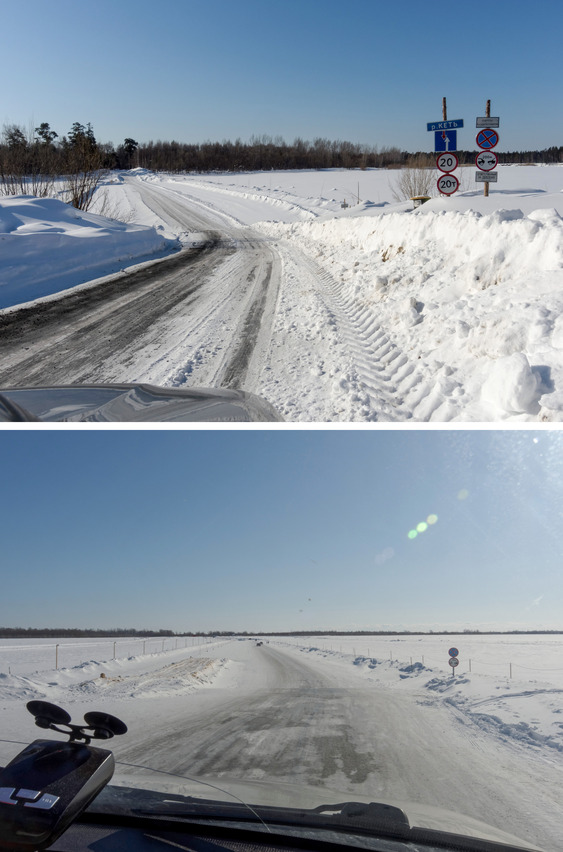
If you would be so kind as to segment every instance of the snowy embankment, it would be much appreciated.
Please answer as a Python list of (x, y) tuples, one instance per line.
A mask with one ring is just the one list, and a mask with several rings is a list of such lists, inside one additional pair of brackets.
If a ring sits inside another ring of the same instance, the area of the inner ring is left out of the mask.
[(180, 247), (178, 241), (146, 225), (128, 224), (91, 213), (84, 213), (54, 198), (37, 198), (30, 196), (0, 197), (0, 309), (31, 301), (119, 271), (134, 264), (163, 256)]
[[(142, 642), (136, 641), (136, 653), (129, 656), (113, 658), (109, 642), (99, 643), (99, 655), (92, 648), (98, 643), (62, 640), (58, 646), (59, 668), (55, 668), (55, 646), (52, 641), (39, 646), (36, 640), (0, 643), (0, 707), (2, 711), (2, 729), (0, 739), (19, 738), (33, 732), (24, 705), (31, 700), (45, 700), (65, 707), (71, 715), (80, 714), (73, 705), (85, 708), (102, 705), (119, 716), (121, 702), (128, 701), (127, 718), (146, 718), (151, 712), (146, 710), (143, 700), (173, 701), (197, 690), (215, 685), (217, 678), (230, 666), (223, 654), (225, 642), (215, 642), (184, 648), (170, 648), (170, 639), (164, 651), (147, 649), (147, 654), (142, 653)], [(64, 666), (59, 663), (63, 658), (69, 662)], [(125, 639), (116, 644), (127, 644)]]
[(560, 420), (563, 416), (563, 220), (554, 207), (535, 209), (525, 215), (521, 209), (498, 209), (486, 214), (470, 208), (462, 211), (446, 209), (450, 202), (434, 200), (406, 216), (404, 212), (330, 219), (289, 225), (265, 224), (260, 227), (264, 234), (296, 244), (336, 281), (342, 303), (348, 310), (363, 314), (363, 326), (373, 325), (374, 343), (383, 331), (393, 341), (394, 347), (408, 357), (428, 379), (433, 378), (438, 397), (428, 419), (498, 420), (531, 418)]
[[(387, 637), (310, 637), (307, 645), (301, 640), (275, 640), (286, 648), (295, 648), (299, 654), (326, 660), (356, 671), (363, 681), (377, 688), (397, 690), (427, 704), (443, 704), (453, 713), (458, 723), (466, 727), (476, 727), (506, 744), (528, 747), (546, 758), (560, 762), (563, 758), (563, 668), (561, 664), (563, 636), (468, 636), (464, 634), (459, 636), (411, 636), (394, 639)], [(453, 647), (459, 650), (459, 665), (454, 669), (448, 665), (448, 650)]]

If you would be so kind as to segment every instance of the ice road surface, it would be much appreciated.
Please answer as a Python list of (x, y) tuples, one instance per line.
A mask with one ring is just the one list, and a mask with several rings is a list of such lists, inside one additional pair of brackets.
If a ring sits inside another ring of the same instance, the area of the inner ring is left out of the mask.
[[(50, 200), (0, 198), (0, 295), (4, 308), (130, 265), (201, 237), (180, 232), (149, 209), (133, 189), (135, 180), (167, 192), (170, 197), (214, 219), (261, 235), (281, 257), (282, 277), (269, 350), (258, 379), (247, 389), (266, 397), (289, 421), (517, 421), (563, 422), (563, 166), (502, 166), (487, 199), (473, 181), (474, 168), (461, 169), (461, 190), (456, 196), (435, 198), (413, 211), (411, 201), (397, 203), (392, 196), (398, 173), (389, 170), (288, 172), (205, 175), (159, 175), (137, 170), (127, 176), (113, 175), (101, 189), (99, 203), (129, 224), (125, 225), (90, 213), (73, 222)], [(194, 385), (206, 376), (204, 368), (187, 379)], [(184, 353), (189, 365), (199, 353)]]
[[(2, 710), (0, 765), (19, 751), (15, 741), (27, 743), (37, 734), (24, 703), (39, 698), (64, 706), (76, 723), (87, 710), (100, 709), (123, 718), (129, 726), (128, 736), (111, 741), (118, 759), (166, 763), (186, 752), (187, 764), (195, 765), (203, 752), (217, 749), (210, 763), (230, 760), (230, 776), (268, 780), (263, 757), (272, 742), (276, 760), (269, 773), (279, 779), (282, 766), (291, 771), (282, 781), (314, 784), (319, 777), (315, 749), (324, 743), (325, 788), (390, 798), (405, 792), (411, 800), (444, 805), (439, 799), (459, 789), (467, 792), (455, 802), (458, 812), (486, 820), (548, 850), (557, 848), (563, 822), (558, 801), (563, 760), (563, 635), (498, 635), (416, 636), (268, 637), (261, 648), (253, 639), (196, 639), (10, 640), (0, 641), (0, 706)], [(495, 793), (490, 799), (487, 813), (477, 813), (480, 791), (497, 789), (512, 805), (516, 821), (513, 825)], [(220, 733), (231, 723), (239, 726), (227, 746)], [(458, 649), (460, 663), (454, 672), (448, 664), (450, 648)], [(340, 763), (339, 753), (360, 759), (357, 767)], [(398, 765), (386, 765), (389, 749)], [(229, 774), (219, 765), (218, 777)], [(357, 729), (347, 730), (352, 717)], [(185, 740), (173, 732), (184, 731)]]

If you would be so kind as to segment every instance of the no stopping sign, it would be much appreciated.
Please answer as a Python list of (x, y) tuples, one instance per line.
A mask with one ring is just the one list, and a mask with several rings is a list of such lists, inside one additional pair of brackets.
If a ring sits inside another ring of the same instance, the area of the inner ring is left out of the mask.
[(459, 187), (459, 180), (453, 174), (445, 174), (440, 176), (437, 182), (437, 187), (440, 193), (446, 195), (450, 195), (456, 192)]

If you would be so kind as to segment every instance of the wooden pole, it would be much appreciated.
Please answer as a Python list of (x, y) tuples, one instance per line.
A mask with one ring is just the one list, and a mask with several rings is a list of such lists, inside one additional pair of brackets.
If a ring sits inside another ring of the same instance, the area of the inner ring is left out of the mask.
[(443, 97), (442, 102), (442, 106), (443, 120), (446, 121), (447, 119), (447, 114), (446, 99), (447, 98)]
[[(491, 103), (490, 100), (487, 100), (486, 105), (486, 118), (490, 118)], [(489, 182), (486, 181), (484, 184), (484, 197), (488, 197), (489, 195)]]

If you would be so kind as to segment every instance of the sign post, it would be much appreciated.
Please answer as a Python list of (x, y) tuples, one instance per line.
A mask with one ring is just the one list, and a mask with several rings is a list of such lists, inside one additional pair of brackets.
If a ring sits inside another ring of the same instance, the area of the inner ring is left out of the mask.
[(427, 123), (427, 131), (434, 133), (434, 151), (439, 155), (436, 161), (437, 167), (442, 173), (437, 182), (437, 187), (440, 193), (448, 196), (456, 192), (459, 187), (459, 180), (451, 173), (458, 167), (458, 159), (454, 152), (457, 150), (457, 128), (462, 128), (464, 124), (463, 119), (447, 120), (447, 111), (446, 100), (445, 96), (442, 100), (442, 121)]
[[(476, 165), (481, 171), (476, 173), (475, 181), (484, 183), (484, 196), (488, 198), (489, 192), (489, 183), (496, 181), (498, 176), (496, 172), (492, 171), (496, 166), (498, 162), (497, 156), (491, 149), (497, 145), (499, 140), (498, 132), (493, 128), (498, 128), (499, 124), (499, 117), (491, 117), (490, 112), (490, 100), (486, 101), (486, 116), (476, 118), (476, 127), (481, 128), (478, 133), (476, 138), (476, 142), (481, 151), (476, 158)], [(488, 173), (484, 177), (482, 173)]]
[(459, 661), (458, 656), (459, 652), (457, 648), (451, 647), (448, 652), (450, 658), (448, 662), (452, 669), (452, 678), (455, 674), (455, 668), (459, 665)]

